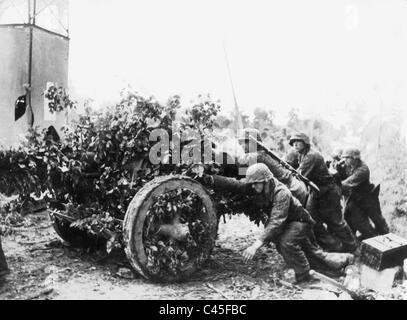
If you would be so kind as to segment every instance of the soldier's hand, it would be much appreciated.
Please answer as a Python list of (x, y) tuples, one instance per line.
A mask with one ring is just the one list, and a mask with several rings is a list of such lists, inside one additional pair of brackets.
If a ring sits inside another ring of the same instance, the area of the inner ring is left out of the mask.
[(244, 251), (242, 255), (243, 255), (244, 260), (246, 263), (252, 260), (254, 256), (257, 251), (257, 249), (252, 246), (250, 246)]
[(254, 244), (249, 247), (242, 253), (244, 260), (246, 263), (252, 260), (257, 251), (263, 244), (261, 241), (257, 240)]

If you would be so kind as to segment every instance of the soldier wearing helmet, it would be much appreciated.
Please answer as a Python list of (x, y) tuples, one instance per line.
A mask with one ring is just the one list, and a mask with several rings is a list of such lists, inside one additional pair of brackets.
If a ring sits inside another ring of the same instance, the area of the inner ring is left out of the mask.
[(368, 167), (361, 159), (361, 155), (360, 150), (354, 147), (350, 147), (345, 149), (341, 156), (343, 162), (347, 169), (348, 173), (342, 180), (342, 190), (346, 193), (353, 188), (353, 191), (366, 191), (370, 189), (370, 171)]
[(297, 133), (293, 135), (292, 135), (289, 140), (289, 143), (292, 147), (293, 145), (296, 150), (298, 148), (294, 146), (295, 142), (301, 142), (305, 145), (303, 146), (309, 147), (311, 146), (309, 137), (306, 134), (302, 133)]
[[(354, 147), (350, 147), (345, 149), (342, 155), (342, 159), (344, 159), (347, 170), (347, 174), (342, 181), (342, 189), (345, 196), (346, 203), (345, 210), (345, 218), (355, 234), (358, 230), (361, 234), (361, 239), (369, 238), (381, 234), (385, 234), (389, 232), (388, 226), (381, 212), (380, 203), (378, 198), (379, 190), (379, 186), (375, 187), (370, 181), (370, 171), (367, 165), (361, 159), (361, 153), (359, 149)], [(374, 228), (370, 223), (369, 218), (374, 223)]]
[(254, 190), (255, 190), (257, 194), (261, 194), (263, 190), (265, 185), (270, 182), (273, 178), (273, 176), (271, 172), (265, 164), (259, 163), (253, 165), (249, 167), (246, 173), (246, 180), (245, 178), (246, 183), (251, 184)]
[(349, 147), (345, 149), (341, 155), (341, 159), (344, 159), (346, 164), (350, 167), (355, 167), (361, 159), (361, 154), (359, 149), (355, 147)]
[(328, 234), (327, 230), (324, 226), (324, 222), (327, 226), (329, 231), (333, 233), (341, 242), (342, 250), (348, 252), (354, 252), (357, 248), (356, 240), (351, 230), (344, 219), (340, 202), (341, 195), (339, 186), (334, 183), (333, 177), (330, 173), (323, 157), (319, 152), (312, 149), (309, 137), (303, 133), (297, 133), (290, 137), (289, 144), (294, 147), (299, 154), (299, 166), (297, 170), (304, 176), (316, 184), (320, 188), (320, 193), (311, 192), (306, 207), (313, 217), (318, 222), (314, 229), (315, 235), (320, 244), (331, 250), (338, 250), (336, 244), (332, 242), (332, 237)]
[(312, 150), (309, 137), (303, 133), (297, 133), (290, 137), (289, 144), (294, 147), (294, 148), (299, 155), (298, 158), (299, 165), (298, 169), (300, 173), (319, 186), (331, 181), (332, 177), (329, 173), (328, 169), (324, 160), (322, 156), (318, 151)]
[(280, 165), (278, 161), (269, 156), (264, 150), (258, 149), (256, 145), (248, 139), (250, 136), (259, 141), (262, 142), (260, 134), (257, 129), (248, 128), (243, 131), (241, 136), (239, 139), (239, 143), (243, 145), (246, 153), (242, 158), (238, 159), (239, 165), (244, 165), (258, 163), (262, 163), (266, 164), (268, 168), (276, 179), (285, 184), (296, 198), (299, 200), (302, 205), (305, 205), (308, 193), (306, 185), (301, 181), (295, 178), (291, 172)]
[(328, 268), (335, 269), (341, 269), (353, 259), (353, 256), (348, 254), (334, 254), (325, 252), (310, 240), (312, 236), (312, 226), (315, 223), (308, 212), (291, 193), (286, 186), (277, 180), (265, 164), (257, 163), (249, 167), (246, 174), (246, 178), (242, 181), (231, 178), (219, 176), (212, 176), (212, 186), (216, 192), (225, 191), (246, 195), (253, 194), (253, 205), (256, 206), (260, 199), (267, 202), (267, 206), (268, 218), (263, 232), (254, 243), (243, 252), (244, 261), (250, 261), (254, 256), (259, 248), (270, 242), (275, 243), (277, 249), (284, 259), (288, 267), (294, 269), (297, 282), (301, 282), (309, 280), (310, 263), (318, 262)]

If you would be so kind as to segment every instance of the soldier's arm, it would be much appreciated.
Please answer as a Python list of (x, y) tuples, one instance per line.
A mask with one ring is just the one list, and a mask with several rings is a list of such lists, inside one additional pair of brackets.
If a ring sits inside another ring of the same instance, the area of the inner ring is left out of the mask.
[(263, 163), (267, 165), (267, 166), (273, 174), (279, 181), (285, 183), (283, 184), (287, 184), (292, 177), (292, 173), (288, 170), (283, 167), (279, 162), (268, 155), (261, 152), (258, 156), (258, 163)]
[(288, 215), (288, 211), (290, 207), (290, 201), (292, 197), (288, 190), (283, 190), (278, 191), (275, 195), (270, 215), (263, 232), (259, 239), (263, 243), (267, 243), (275, 239), (276, 236), (282, 231), (283, 225)]
[(230, 178), (217, 175), (213, 175), (213, 187), (215, 191), (222, 192), (229, 192), (243, 194), (247, 194), (250, 190), (250, 185), (246, 183), (233, 178)]
[(243, 257), (246, 262), (252, 259), (259, 248), (271, 241), (275, 240), (277, 235), (282, 233), (283, 225), (287, 217), (290, 205), (290, 201), (292, 197), (288, 190), (279, 190), (275, 195), (273, 205), (270, 216), (267, 222), (264, 230), (260, 237), (250, 246), (243, 252)]
[(355, 187), (359, 186), (362, 183), (369, 180), (370, 174), (368, 167), (364, 166), (357, 168), (349, 177), (342, 181), (342, 187), (344, 190), (348, 190)]

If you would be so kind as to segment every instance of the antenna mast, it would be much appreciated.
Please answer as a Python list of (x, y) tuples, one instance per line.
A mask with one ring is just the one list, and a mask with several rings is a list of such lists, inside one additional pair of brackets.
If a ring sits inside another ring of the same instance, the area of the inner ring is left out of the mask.
[(235, 133), (237, 134), (238, 131), (243, 129), (243, 124), (239, 108), (237, 101), (236, 95), (232, 78), (231, 70), (227, 53), (225, 45), (224, 46), (224, 51), (226, 63), (228, 71), (229, 78), (232, 90), (233, 97), (234, 99), (235, 113), (234, 117), (235, 127)]

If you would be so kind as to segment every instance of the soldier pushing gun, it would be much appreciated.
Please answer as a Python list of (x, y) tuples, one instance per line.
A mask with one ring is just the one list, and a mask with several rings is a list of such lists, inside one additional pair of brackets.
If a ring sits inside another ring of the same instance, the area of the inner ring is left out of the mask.
[(296, 283), (312, 280), (309, 272), (314, 261), (324, 265), (328, 268), (340, 270), (353, 261), (353, 255), (344, 253), (329, 253), (324, 251), (310, 240), (315, 222), (308, 212), (292, 194), (287, 187), (276, 179), (266, 165), (262, 163), (257, 163), (247, 168), (246, 177), (243, 181), (216, 175), (203, 175), (199, 180), (204, 184), (218, 192), (231, 192), (246, 195), (254, 195), (253, 205), (261, 204), (266, 205), (268, 212), (268, 219), (265, 224), (265, 229), (258, 239), (242, 253), (245, 261), (250, 261), (261, 247), (271, 242), (275, 244), (278, 251), (283, 257), (288, 267), (294, 269), (296, 277)]

